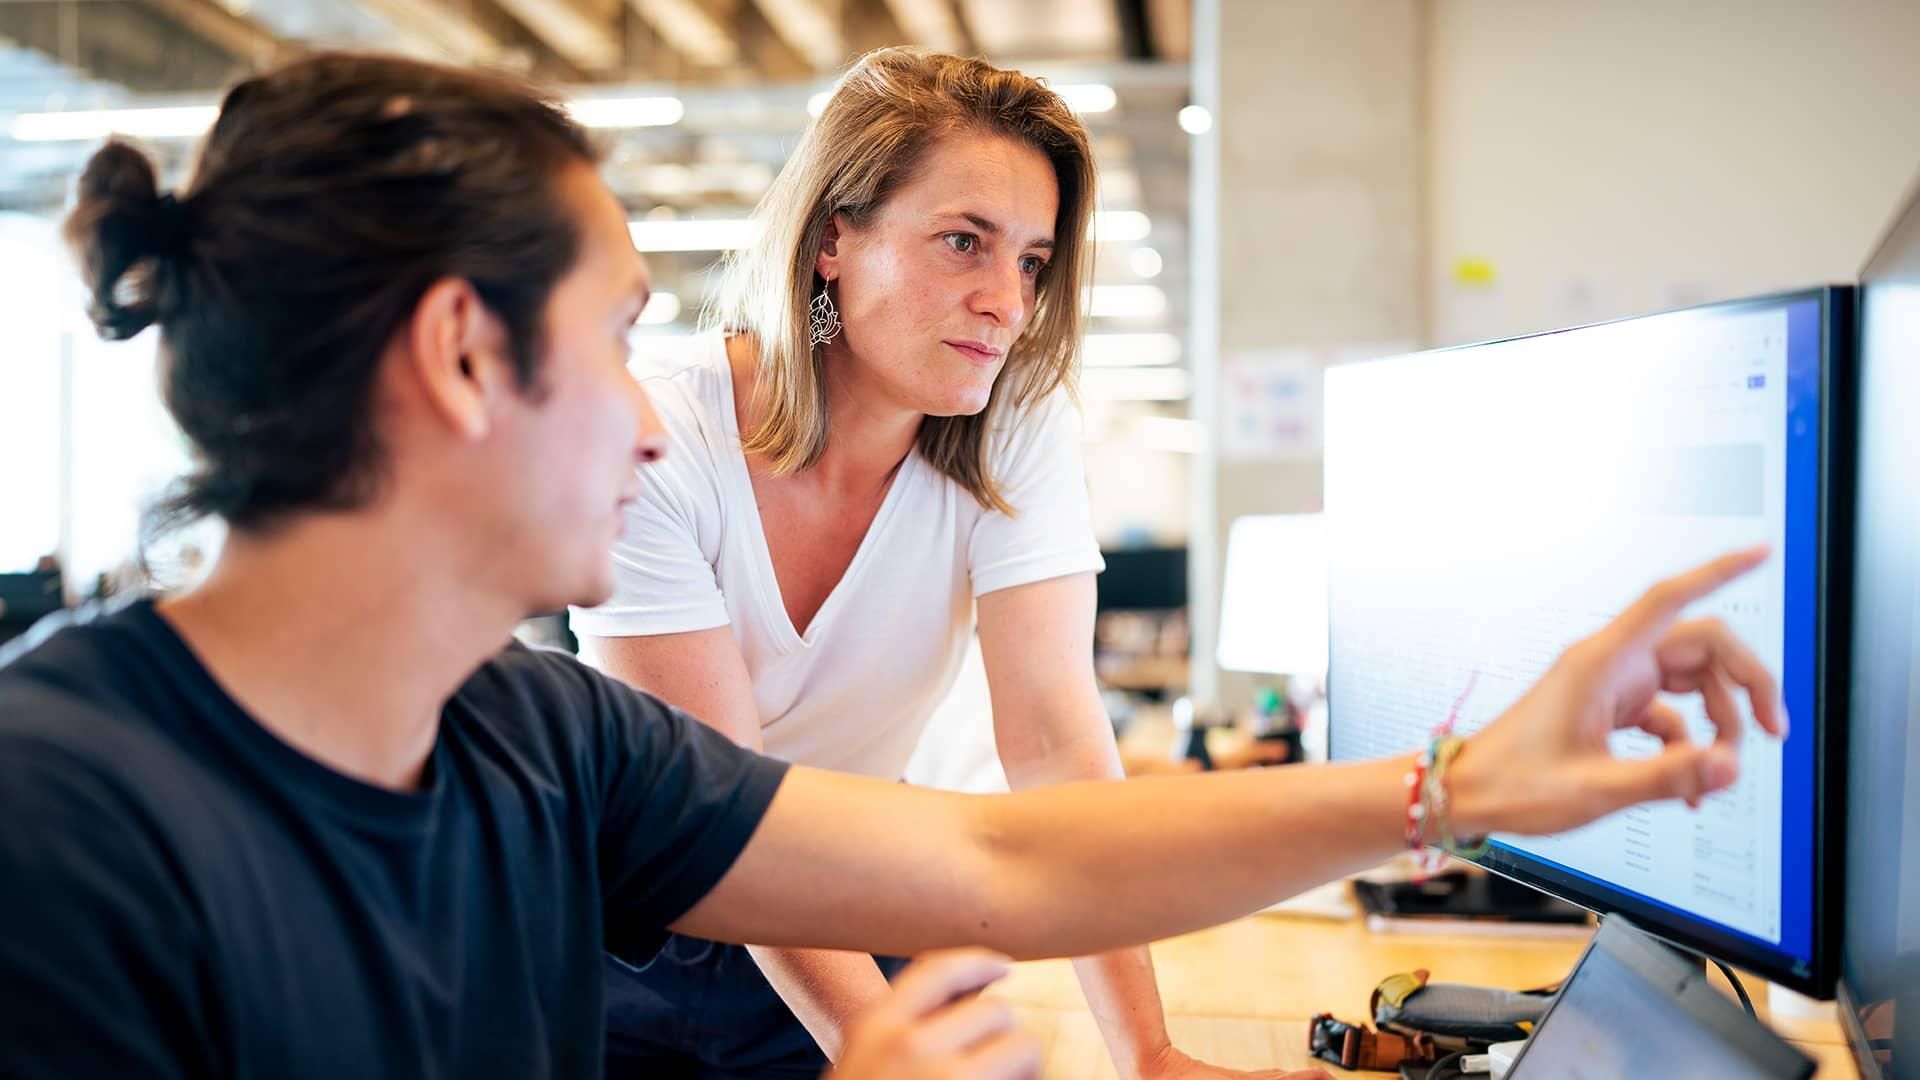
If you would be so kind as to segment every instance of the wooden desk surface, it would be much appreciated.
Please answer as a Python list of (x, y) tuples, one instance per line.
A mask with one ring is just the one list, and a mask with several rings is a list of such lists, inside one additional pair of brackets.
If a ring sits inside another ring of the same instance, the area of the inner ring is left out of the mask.
[[(1305, 1051), (1308, 1018), (1324, 1010), (1348, 1021), (1371, 1021), (1367, 1002), (1377, 980), (1396, 971), (1427, 968), (1435, 981), (1525, 989), (1554, 983), (1572, 970), (1585, 941), (1471, 934), (1374, 934), (1358, 922), (1270, 914), (1253, 917), (1152, 946), (1172, 1039), (1182, 1050), (1224, 1067), (1304, 1069), (1321, 1065)], [(1023, 1026), (1043, 1042), (1046, 1077), (1051, 1080), (1112, 1079), (1115, 1074), (1068, 961), (1044, 961), (1020, 964), (994, 992), (1015, 1005)], [(1830, 1002), (1807, 1014), (1772, 1018), (1774, 1027), (1820, 1063), (1818, 1080), (1854, 1080), (1857, 1076)], [(1771, 1016), (1763, 982), (1752, 976), (1745, 980), (1762, 1017)], [(1347, 1073), (1327, 1065), (1335, 1076), (1386, 1077), (1389, 1073)]]

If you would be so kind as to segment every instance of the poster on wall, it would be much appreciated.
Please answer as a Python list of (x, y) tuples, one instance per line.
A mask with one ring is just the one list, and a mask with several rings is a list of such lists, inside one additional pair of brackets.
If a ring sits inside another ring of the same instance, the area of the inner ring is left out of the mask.
[(1328, 365), (1413, 352), (1410, 343), (1393, 342), (1319, 347), (1293, 346), (1228, 352), (1221, 358), (1219, 452), (1222, 462), (1317, 462), (1322, 453), (1322, 399), (1324, 370)]

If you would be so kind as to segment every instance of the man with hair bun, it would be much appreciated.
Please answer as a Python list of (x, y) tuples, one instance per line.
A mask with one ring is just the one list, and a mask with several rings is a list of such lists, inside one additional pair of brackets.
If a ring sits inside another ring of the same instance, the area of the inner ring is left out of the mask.
[[(330, 53), (245, 81), (229, 93), (186, 188), (165, 194), (139, 150), (111, 142), (86, 167), (67, 229), (107, 337), (159, 327), (163, 398), (192, 448), (192, 469), (163, 508), (170, 523), (217, 516), (229, 533), (210, 576), (186, 592), (45, 625), (0, 655), (0, 1075), (24, 1077), (597, 1077), (603, 1068), (602, 952), (644, 962), (671, 929), (715, 941), (910, 954), (968, 945), (915, 966), (852, 1024), (835, 1076), (1029, 1077), (1038, 1058), (1002, 1003), (971, 996), (1016, 958), (1097, 953), (1217, 923), (1390, 855), (1406, 841), (1410, 755), (1378, 762), (964, 797), (782, 763), (741, 748), (684, 714), (564, 656), (512, 642), (521, 617), (611, 595), (610, 548), (636, 491), (634, 470), (675, 451), (626, 363), (627, 333), (648, 299), (648, 277), (583, 132), (542, 93), (504, 78), (404, 60)], [(1664, 584), (1563, 657), (1520, 702), (1451, 751), (1430, 783), (1449, 834), (1558, 832), (1647, 799), (1697, 799), (1734, 781), (1739, 723), (1722, 708), (1738, 688), (1770, 731), (1782, 724), (1773, 678), (1720, 624), (1679, 620), (1686, 605), (1758, 563), (1758, 552), (1731, 556)], [(1704, 689), (1721, 738), (1695, 746), (1656, 690)], [(1670, 743), (1657, 758), (1615, 760), (1607, 734), (1640, 725)]]

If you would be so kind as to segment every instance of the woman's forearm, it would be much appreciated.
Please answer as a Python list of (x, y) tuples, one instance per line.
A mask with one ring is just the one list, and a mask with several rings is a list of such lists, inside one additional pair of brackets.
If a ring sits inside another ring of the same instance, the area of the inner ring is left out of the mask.
[(773, 988), (832, 1062), (840, 1059), (848, 1026), (860, 1015), (886, 995), (888, 983), (870, 953), (752, 946), (748, 950)]

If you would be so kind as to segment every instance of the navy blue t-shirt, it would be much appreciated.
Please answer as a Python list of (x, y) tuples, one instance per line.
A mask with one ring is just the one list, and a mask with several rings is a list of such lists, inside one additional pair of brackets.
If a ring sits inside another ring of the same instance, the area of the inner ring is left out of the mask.
[(345, 778), (279, 740), (230, 699), (151, 604), (144, 602), (59, 631), (0, 670), (0, 1076), (41, 1077), (594, 1077), (602, 1068), (602, 949), (637, 960), (725, 874), (757, 825), (782, 778), (784, 765), (743, 751), (691, 719), (562, 655), (513, 645), (484, 664), (449, 701), (420, 791), (403, 794)]

